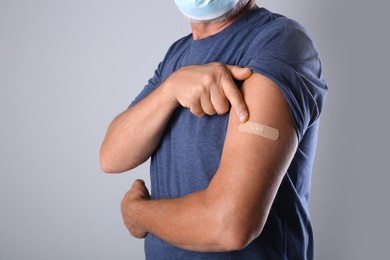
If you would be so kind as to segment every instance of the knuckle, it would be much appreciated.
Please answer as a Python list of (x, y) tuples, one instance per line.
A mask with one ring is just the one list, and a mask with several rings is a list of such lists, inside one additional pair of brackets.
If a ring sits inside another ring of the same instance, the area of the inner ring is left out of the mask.
[[(195, 92), (198, 94), (194, 96), (192, 97), (195, 98), (203, 95), (207, 93), (205, 86), (204, 86), (200, 84), (195, 87)], [(208, 79), (205, 79), (206, 83)]]
[(218, 63), (216, 64), (214, 69), (217, 74), (218, 75), (223, 76), (227, 74), (228, 74), (228, 73), (227, 69), (225, 65), (221, 63)]
[(211, 64), (217, 68), (225, 70), (226, 67), (225, 64), (224, 64), (220, 62), (214, 62)]
[(209, 64), (212, 66), (215, 67), (224, 67), (224, 64), (220, 62), (213, 62)]
[(215, 84), (215, 79), (213, 75), (209, 74), (205, 74), (202, 79), (202, 85), (199, 86), (202, 87), (203, 92), (204, 90), (203, 86), (207, 88), (209, 88), (213, 85)]
[(220, 84), (220, 79), (227, 75), (227, 69), (225, 64), (218, 62), (214, 62), (209, 64), (209, 65), (211, 68), (212, 69), (208, 72), (210, 73), (205, 73), (203, 79), (203, 83), (207, 86), (212, 86), (219, 82)]

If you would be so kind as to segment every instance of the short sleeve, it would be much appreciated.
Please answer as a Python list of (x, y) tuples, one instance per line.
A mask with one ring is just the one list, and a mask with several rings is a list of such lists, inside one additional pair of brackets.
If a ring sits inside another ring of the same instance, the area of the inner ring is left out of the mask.
[(248, 67), (254, 71), (267, 77), (273, 81), (280, 89), (289, 105), (297, 132), (299, 141), (301, 140), (305, 132), (318, 118), (322, 110), (327, 92), (327, 86), (322, 76), (321, 62), (317, 51), (312, 40), (301, 25), (284, 17), (275, 20), (267, 29), (260, 32), (252, 45), (252, 55)]
[(161, 80), (161, 71), (162, 63), (160, 63), (154, 73), (153, 77), (149, 79), (148, 83), (147, 84), (131, 103), (129, 106), (129, 108), (133, 106), (139, 102), (147, 96), (160, 84)]
[(129, 107), (133, 106), (147, 96), (157, 87), (170, 75), (178, 68), (177, 59), (179, 59), (184, 48), (185, 51), (191, 39), (191, 34), (187, 36), (182, 38), (172, 44), (168, 50), (163, 60), (159, 64), (157, 68), (154, 73), (153, 78), (149, 79), (148, 83), (139, 94), (131, 103)]

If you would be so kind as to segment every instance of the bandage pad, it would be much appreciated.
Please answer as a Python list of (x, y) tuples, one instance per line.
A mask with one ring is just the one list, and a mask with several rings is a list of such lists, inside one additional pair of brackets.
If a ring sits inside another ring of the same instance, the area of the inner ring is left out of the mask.
[(266, 125), (248, 121), (248, 122), (239, 125), (239, 131), (242, 132), (247, 132), (245, 133), (253, 134), (259, 136), (275, 141), (279, 138), (279, 130)]

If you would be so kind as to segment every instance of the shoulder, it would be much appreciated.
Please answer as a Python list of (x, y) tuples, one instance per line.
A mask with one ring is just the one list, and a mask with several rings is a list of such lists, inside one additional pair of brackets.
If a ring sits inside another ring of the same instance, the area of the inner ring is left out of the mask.
[(320, 57), (312, 38), (306, 29), (298, 22), (281, 15), (267, 12), (268, 18), (266, 22), (252, 28), (254, 37), (250, 44), (244, 60), (245, 65), (254, 71), (265, 76), (275, 82), (282, 92), (288, 103), (292, 112), (293, 118), (299, 138), (301, 139), (308, 126), (312, 124), (319, 116), (323, 106), (327, 91), (327, 85), (323, 78)]
[(270, 12), (271, 11), (266, 10), (263, 15), (257, 18), (262, 23), (258, 23), (254, 26), (252, 28), (256, 37), (254, 44), (260, 44), (266, 47), (271, 48), (277, 48), (278, 50), (289, 49), (294, 48), (296, 51), (296, 48), (303, 49), (307, 52), (307, 49), (315, 49), (315, 45), (309, 32), (302, 24), (295, 20), (279, 14)]
[(192, 36), (191, 34), (188, 35), (183, 37), (179, 39), (172, 43), (168, 50), (166, 54), (166, 58), (171, 56), (174, 54), (180, 53), (184, 50), (187, 49), (190, 44), (191, 44)]
[(155, 76), (157, 76), (157, 83), (154, 85), (157, 85), (163, 81), (167, 77), (178, 68), (179, 61), (182, 59), (183, 53), (187, 50), (190, 45), (191, 40), (191, 36), (189, 35), (184, 37), (183, 37), (173, 43), (168, 49), (163, 59), (159, 64), (155, 72)]
[(305, 34), (307, 33), (306, 29), (297, 21), (288, 17), (278, 13), (272, 12), (264, 8), (256, 9), (253, 14), (248, 14), (248, 21), (251, 23), (257, 24), (258, 29), (266, 30), (279, 31), (287, 31), (292, 30), (301, 32)]

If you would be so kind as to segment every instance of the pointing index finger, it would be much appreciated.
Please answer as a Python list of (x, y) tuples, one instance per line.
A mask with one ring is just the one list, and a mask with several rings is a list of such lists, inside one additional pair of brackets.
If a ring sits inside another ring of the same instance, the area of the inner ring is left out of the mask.
[(234, 82), (232, 78), (233, 77), (230, 77), (226, 78), (221, 82), (223, 91), (224, 91), (226, 97), (229, 101), (237, 116), (240, 122), (243, 123), (247, 121), (249, 116), (249, 114), (248, 109), (240, 91)]

